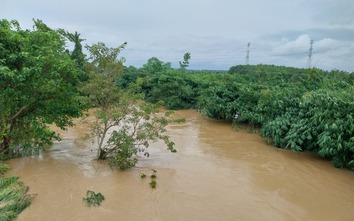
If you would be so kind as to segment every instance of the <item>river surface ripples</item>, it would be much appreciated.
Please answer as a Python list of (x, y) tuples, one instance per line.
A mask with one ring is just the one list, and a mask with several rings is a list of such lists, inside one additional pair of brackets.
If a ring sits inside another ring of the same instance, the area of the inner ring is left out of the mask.
[[(240, 220), (285, 221), (335, 221), (354, 221), (354, 172), (334, 168), (331, 163), (309, 153), (295, 153), (288, 150), (277, 149), (265, 144), (264, 140), (256, 134), (249, 133), (245, 130), (236, 131), (227, 123), (209, 120), (192, 110), (175, 111), (175, 116), (186, 118), (186, 123), (169, 126), (169, 134), (176, 144), (177, 154), (170, 153), (160, 142), (150, 145), (150, 158), (142, 158), (136, 168), (122, 172), (111, 168), (107, 163), (94, 160), (96, 153), (92, 141), (80, 139), (89, 131), (87, 124), (76, 119), (76, 126), (60, 133), (63, 139), (38, 156), (15, 159), (8, 161), (12, 168), (10, 175), (20, 176), (22, 181), (30, 187), (30, 193), (37, 193), (32, 204), (15, 220), (36, 221), (44, 220), (73, 221), (121, 220), (134, 221), (235, 221)], [(101, 207), (87, 208), (82, 200), (88, 190), (102, 193), (106, 198)], [(157, 171), (157, 188), (153, 189), (149, 186), (150, 178), (140, 179), (140, 173), (152, 174), (152, 169)]]

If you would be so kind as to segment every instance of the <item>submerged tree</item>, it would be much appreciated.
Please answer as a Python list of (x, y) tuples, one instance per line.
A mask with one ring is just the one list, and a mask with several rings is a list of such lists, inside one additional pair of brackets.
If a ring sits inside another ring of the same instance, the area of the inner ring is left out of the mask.
[(87, 47), (91, 55), (92, 63), (88, 66), (89, 74), (89, 80), (83, 84), (81, 91), (87, 95), (87, 101), (96, 108), (95, 115), (95, 122), (93, 123), (91, 135), (95, 138), (98, 146), (97, 155), (98, 159), (102, 160), (107, 159), (113, 165), (122, 170), (128, 169), (135, 166), (138, 160), (138, 153), (144, 153), (145, 156), (149, 156), (147, 149), (150, 143), (160, 139), (164, 141), (170, 151), (175, 152), (174, 144), (165, 133), (167, 125), (174, 121), (168, 118), (171, 113), (166, 111), (164, 115), (156, 114), (159, 112), (158, 105), (141, 102), (142, 96), (136, 93), (139, 83), (130, 86), (130, 88), (123, 91), (117, 87), (116, 82), (120, 76), (123, 66), (124, 59), (118, 59), (119, 52), (125, 47), (126, 43), (116, 48), (108, 48), (102, 43), (98, 43)]
[(18, 154), (29, 153), (51, 143), (53, 138), (60, 139), (57, 135), (48, 129), (47, 124), (54, 124), (63, 129), (68, 125), (72, 125), (71, 118), (80, 116), (81, 108), (78, 102), (77, 84), (78, 80), (77, 74), (78, 70), (75, 63), (65, 51), (65, 41), (59, 32), (51, 29), (39, 20), (34, 20), (34, 30), (22, 30), (17, 21), (0, 20), (0, 121), (0, 157), (7, 158)]

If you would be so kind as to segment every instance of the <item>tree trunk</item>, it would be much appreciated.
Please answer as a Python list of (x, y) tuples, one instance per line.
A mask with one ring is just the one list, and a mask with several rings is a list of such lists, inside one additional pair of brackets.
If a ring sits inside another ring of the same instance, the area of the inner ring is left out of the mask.
[(98, 160), (105, 160), (107, 155), (107, 151), (103, 150), (104, 149), (99, 149), (98, 152)]
[(8, 157), (9, 153), (9, 148), (11, 141), (7, 136), (3, 136), (2, 138), (2, 142), (0, 144), (0, 154), (4, 157)]

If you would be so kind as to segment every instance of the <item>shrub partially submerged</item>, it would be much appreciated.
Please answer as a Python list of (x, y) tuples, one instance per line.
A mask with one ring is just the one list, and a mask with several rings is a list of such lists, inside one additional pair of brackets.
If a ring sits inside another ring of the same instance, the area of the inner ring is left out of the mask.
[(34, 195), (28, 194), (29, 188), (19, 181), (17, 177), (3, 177), (4, 173), (9, 170), (9, 166), (0, 162), (0, 221), (6, 221), (11, 220), (17, 217), (23, 210), (29, 206)]
[(101, 193), (95, 193), (94, 191), (88, 190), (86, 193), (86, 198), (83, 198), (83, 199), (88, 207), (94, 206), (95, 207), (101, 206), (102, 201), (106, 199), (105, 198)]

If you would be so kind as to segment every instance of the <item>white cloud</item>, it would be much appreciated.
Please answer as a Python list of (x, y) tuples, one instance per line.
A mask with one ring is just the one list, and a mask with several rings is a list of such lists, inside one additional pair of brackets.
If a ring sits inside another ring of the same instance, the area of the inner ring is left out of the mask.
[(327, 53), (332, 51), (336, 51), (342, 49), (344, 46), (345, 48), (345, 42), (338, 41), (330, 38), (326, 38), (318, 41), (315, 41), (314, 46), (317, 53)]
[(285, 38), (282, 38), (279, 45), (274, 48), (272, 52), (272, 55), (279, 56), (290, 56), (288, 55), (297, 56), (302, 56), (307, 53), (307, 49), (308, 50), (310, 45), (311, 39), (308, 35), (301, 35), (296, 39), (292, 41), (289, 40)]

